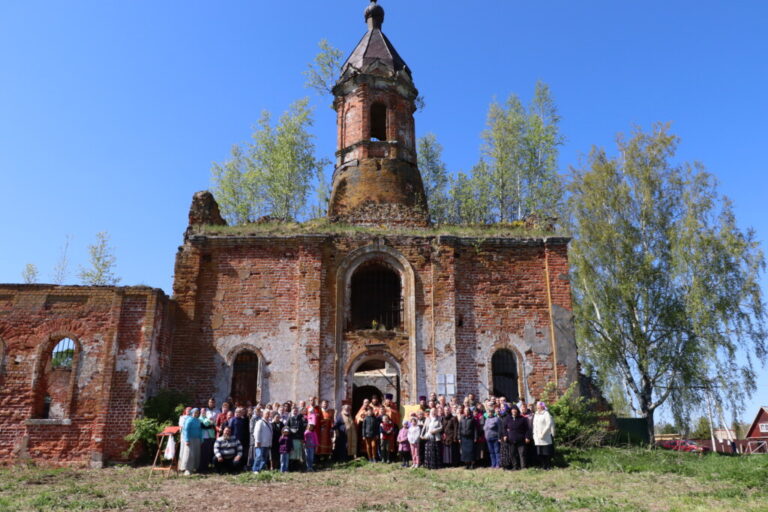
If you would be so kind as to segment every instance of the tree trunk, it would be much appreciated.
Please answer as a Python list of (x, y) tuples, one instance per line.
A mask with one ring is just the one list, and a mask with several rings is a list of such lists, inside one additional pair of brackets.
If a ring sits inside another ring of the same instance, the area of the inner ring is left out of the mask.
[(646, 426), (649, 438), (649, 443), (653, 445), (655, 442), (655, 437), (654, 414), (654, 410), (644, 410), (643, 413), (645, 417), (646, 421)]

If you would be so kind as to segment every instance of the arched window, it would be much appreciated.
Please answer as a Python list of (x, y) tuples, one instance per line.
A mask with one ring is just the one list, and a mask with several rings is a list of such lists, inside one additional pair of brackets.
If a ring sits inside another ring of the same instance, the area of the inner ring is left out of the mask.
[(51, 363), (52, 369), (62, 369), (71, 370), (73, 365), (75, 350), (75, 345), (73, 340), (69, 338), (63, 338), (54, 346), (51, 356)]
[(351, 325), (351, 329), (378, 329), (382, 327), (388, 330), (402, 329), (402, 316), (403, 307), (402, 288), (400, 276), (396, 271), (382, 262), (372, 261), (363, 264), (356, 270), (351, 279)]
[(238, 354), (234, 360), (233, 367), (231, 391), (230, 396), (237, 402), (245, 403), (249, 401), (253, 403), (257, 402), (259, 361), (257, 355), (253, 352), (246, 350)]
[(77, 374), (75, 370), (79, 359), (79, 345), (75, 340), (69, 337), (49, 339), (46, 343), (48, 349), (42, 352), (35, 392), (35, 417), (46, 419), (66, 419), (73, 413), (73, 393)]
[(375, 139), (381, 141), (387, 141), (387, 106), (381, 103), (374, 103), (371, 107), (370, 117), (371, 139)]
[(504, 397), (511, 402), (516, 402), (519, 398), (517, 360), (512, 350), (502, 349), (495, 352), (492, 358), (492, 362), (493, 395), (499, 397)]

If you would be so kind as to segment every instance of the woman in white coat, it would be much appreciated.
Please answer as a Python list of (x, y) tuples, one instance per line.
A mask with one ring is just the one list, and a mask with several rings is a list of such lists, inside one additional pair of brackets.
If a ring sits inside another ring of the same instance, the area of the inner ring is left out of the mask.
[(539, 460), (543, 469), (547, 470), (551, 469), (551, 459), (554, 453), (553, 445), (554, 427), (554, 421), (544, 402), (538, 402), (536, 408), (536, 412), (533, 419), (533, 438)]

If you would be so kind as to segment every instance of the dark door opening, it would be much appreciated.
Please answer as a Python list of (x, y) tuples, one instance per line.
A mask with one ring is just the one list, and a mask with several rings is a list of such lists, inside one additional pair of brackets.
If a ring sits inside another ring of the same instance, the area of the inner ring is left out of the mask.
[(230, 394), (236, 403), (246, 404), (250, 401), (253, 405), (257, 402), (258, 366), (258, 356), (252, 352), (248, 351), (244, 351), (237, 355), (234, 362), (233, 367), (231, 390)]
[(516, 402), (519, 398), (518, 373), (516, 357), (512, 351), (506, 349), (502, 349), (495, 352), (492, 359), (493, 393), (496, 397), (504, 397), (511, 402)]
[(370, 360), (361, 364), (355, 372), (353, 377), (352, 402), (352, 410), (355, 415), (359, 411), (364, 399), (371, 399), (375, 394), (379, 399), (379, 403), (382, 403), (386, 394), (391, 394), (394, 400), (399, 406), (400, 402), (400, 376), (397, 369), (383, 360)]

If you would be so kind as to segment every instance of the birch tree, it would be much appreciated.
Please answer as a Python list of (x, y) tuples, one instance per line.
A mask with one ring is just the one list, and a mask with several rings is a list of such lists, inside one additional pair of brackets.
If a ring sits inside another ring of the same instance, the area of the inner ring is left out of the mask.
[(714, 390), (737, 409), (743, 407), (744, 397), (755, 390), (755, 363), (766, 362), (766, 315), (759, 279), (766, 263), (753, 231), (738, 228), (730, 200), (718, 194), (715, 180), (697, 164), (673, 163), (679, 140), (666, 125), (657, 124), (650, 133), (637, 130), (628, 138), (618, 137), (618, 157), (609, 157), (603, 149), (594, 148), (589, 156), (588, 168), (575, 170), (569, 200), (573, 241), (569, 249), (580, 352), (602, 377), (618, 373), (640, 414), (647, 420), (648, 433), (653, 440), (654, 412), (668, 401), (679, 420), (693, 404), (702, 402)]
[(114, 250), (109, 244), (109, 236), (107, 232), (101, 232), (96, 234), (96, 242), (88, 247), (89, 259), (89, 267), (81, 267), (79, 274), (80, 279), (83, 285), (96, 286), (113, 286), (119, 283), (120, 279), (114, 272), (116, 264), (116, 258), (114, 254)]
[(249, 145), (232, 147), (231, 159), (222, 164), (214, 164), (212, 171), (215, 195), (225, 218), (231, 224), (242, 224), (254, 221), (265, 214), (281, 220), (294, 220), (304, 211), (311, 182), (320, 174), (327, 161), (315, 158), (314, 136), (308, 130), (313, 125), (312, 110), (308, 105), (309, 100), (305, 98), (296, 102), (282, 115), (273, 127), (271, 113), (263, 112)]
[(546, 217), (558, 217), (561, 210), (563, 193), (560, 177), (557, 170), (559, 147), (564, 141), (558, 130), (560, 118), (549, 88), (546, 84), (538, 81), (531, 104), (526, 108), (515, 94), (509, 96), (505, 104), (492, 103), (489, 109), (487, 127), (483, 134), (483, 155), (489, 163), (491, 190), (491, 206), (497, 222), (508, 222), (524, 219), (528, 216), (534, 214)]
[(434, 224), (442, 224), (447, 221), (449, 207), (447, 193), (447, 188), (449, 182), (445, 164), (442, 160), (443, 146), (438, 142), (435, 134), (430, 133), (417, 140), (418, 167), (423, 181), (430, 217)]

